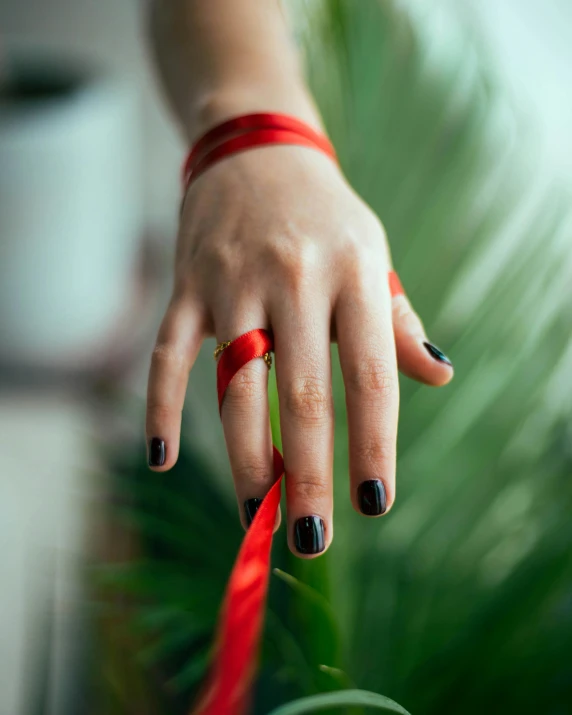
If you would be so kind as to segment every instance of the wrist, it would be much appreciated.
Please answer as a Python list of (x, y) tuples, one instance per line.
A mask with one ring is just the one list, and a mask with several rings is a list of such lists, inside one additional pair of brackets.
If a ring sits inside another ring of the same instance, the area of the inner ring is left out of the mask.
[(247, 149), (273, 144), (282, 144), (303, 146), (317, 149), (337, 161), (335, 149), (324, 133), (315, 129), (306, 122), (289, 114), (273, 112), (257, 112), (237, 115), (214, 125), (195, 142), (185, 161), (183, 171), (185, 187), (210, 166), (224, 158)]
[(317, 109), (305, 88), (292, 87), (288, 89), (283, 87), (261, 89), (255, 86), (247, 87), (237, 87), (205, 92), (195, 100), (191, 114), (190, 121), (186, 122), (185, 133), (190, 143), (194, 143), (199, 137), (214, 126), (234, 117), (261, 112), (273, 112), (287, 114), (297, 118), (319, 131), (324, 131)]

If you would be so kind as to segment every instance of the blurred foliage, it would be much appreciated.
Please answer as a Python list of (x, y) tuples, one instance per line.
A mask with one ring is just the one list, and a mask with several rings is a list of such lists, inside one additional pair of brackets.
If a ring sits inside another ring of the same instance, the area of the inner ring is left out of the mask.
[[(430, 335), (453, 359), (457, 373), (452, 385), (438, 391), (402, 380), (397, 501), (391, 515), (381, 520), (365, 520), (352, 512), (348, 497), (348, 456), (343, 387), (337, 367), (333, 375), (336, 406), (336, 538), (328, 554), (315, 561), (298, 561), (287, 551), (283, 531), (274, 539), (273, 564), (281, 570), (272, 579), (255, 711), (262, 714), (295, 698), (356, 687), (388, 695), (416, 715), (503, 713), (562, 715), (572, 712), (572, 610), (570, 398), (570, 268), (566, 205), (556, 187), (537, 178), (529, 149), (534, 139), (504, 101), (470, 38), (445, 36), (430, 23), (432, 9), (423, 14), (388, 0), (303, 2), (300, 30), (312, 86), (350, 182), (383, 219), (402, 280)], [(121, 515), (137, 538), (138, 559), (105, 568), (106, 612), (121, 607), (126, 614), (102, 640), (102, 656), (111, 661), (123, 628), (147, 689), (169, 714), (184, 713), (203, 675), (217, 609), (241, 536), (232, 494), (219, 491), (209, 470), (184, 443), (180, 461), (169, 477), (150, 473), (137, 460), (117, 465)], [(115, 705), (106, 712), (126, 713), (128, 679), (106, 677)]]
[(401, 706), (385, 697), (377, 694), (364, 691), (347, 689), (338, 692), (306, 697), (284, 705), (272, 711), (271, 715), (302, 715), (306, 713), (322, 712), (333, 707), (337, 708), (351, 706), (359, 706), (366, 707), (387, 713), (396, 713), (400, 715), (410, 715)]

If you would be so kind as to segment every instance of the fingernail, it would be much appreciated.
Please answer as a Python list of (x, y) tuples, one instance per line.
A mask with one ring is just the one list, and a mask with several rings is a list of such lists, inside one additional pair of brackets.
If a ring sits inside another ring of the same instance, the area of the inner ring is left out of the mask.
[(428, 342), (423, 342), (424, 346), (430, 355), (437, 361), (442, 362), (452, 367), (452, 363), (448, 357), (440, 350), (434, 345)]
[(324, 528), (324, 523), (322, 519), (316, 516), (309, 516), (298, 519), (295, 525), (295, 545), (298, 552), (304, 554), (316, 554), (321, 552), (325, 549)]
[(148, 460), (149, 466), (153, 467), (164, 466), (166, 453), (164, 440), (154, 437), (149, 441)]
[(244, 508), (247, 525), (250, 526), (263, 500), (260, 498), (250, 498), (244, 502)]
[(386, 495), (384, 485), (382, 481), (377, 479), (373, 479), (362, 482), (358, 487), (358, 496), (359, 508), (364, 515), (373, 516), (377, 516), (386, 512)]

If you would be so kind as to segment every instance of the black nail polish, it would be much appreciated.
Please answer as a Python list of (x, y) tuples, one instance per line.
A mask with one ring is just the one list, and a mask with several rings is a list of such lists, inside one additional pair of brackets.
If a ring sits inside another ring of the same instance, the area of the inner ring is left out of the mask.
[(247, 525), (250, 526), (263, 500), (260, 498), (250, 498), (244, 502), (244, 508)]
[(364, 515), (373, 516), (377, 516), (386, 512), (386, 494), (383, 482), (377, 479), (363, 481), (358, 487), (358, 496), (359, 508)]
[(316, 516), (309, 516), (298, 519), (295, 525), (295, 545), (298, 552), (302, 554), (316, 554), (321, 552), (325, 549), (324, 527), (324, 523), (322, 519)]
[(165, 444), (164, 440), (154, 437), (149, 441), (148, 456), (148, 462), (149, 466), (153, 467), (164, 466), (166, 455)]
[(423, 344), (426, 349), (431, 356), (436, 360), (444, 363), (452, 367), (452, 363), (448, 357), (440, 350), (434, 345), (428, 342), (424, 342)]

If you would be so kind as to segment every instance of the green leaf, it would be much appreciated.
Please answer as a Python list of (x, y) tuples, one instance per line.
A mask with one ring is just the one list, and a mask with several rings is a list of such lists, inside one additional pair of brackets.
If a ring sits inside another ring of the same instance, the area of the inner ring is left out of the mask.
[(397, 703), (382, 695), (362, 690), (348, 690), (312, 696), (300, 699), (282, 706), (272, 711), (269, 715), (302, 715), (332, 708), (357, 706), (370, 708), (390, 713), (397, 713), (401, 715), (411, 715)]
[(339, 684), (342, 689), (353, 689), (355, 685), (344, 670), (323, 664), (319, 666), (319, 670), (327, 674), (335, 681)]
[(326, 599), (318, 592), (309, 586), (303, 583), (298, 579), (278, 568), (274, 568), (272, 573), (289, 585), (292, 589), (303, 597), (303, 598), (317, 607), (331, 623), (335, 628), (335, 615)]
[(338, 623), (336, 615), (328, 601), (322, 594), (293, 576), (275, 567), (272, 572), (290, 587), (296, 595), (292, 600), (292, 608), (295, 613), (295, 618), (300, 630), (300, 638), (305, 644), (305, 650), (312, 666), (318, 668), (325, 660), (329, 660), (335, 668), (338, 664), (340, 644)]

